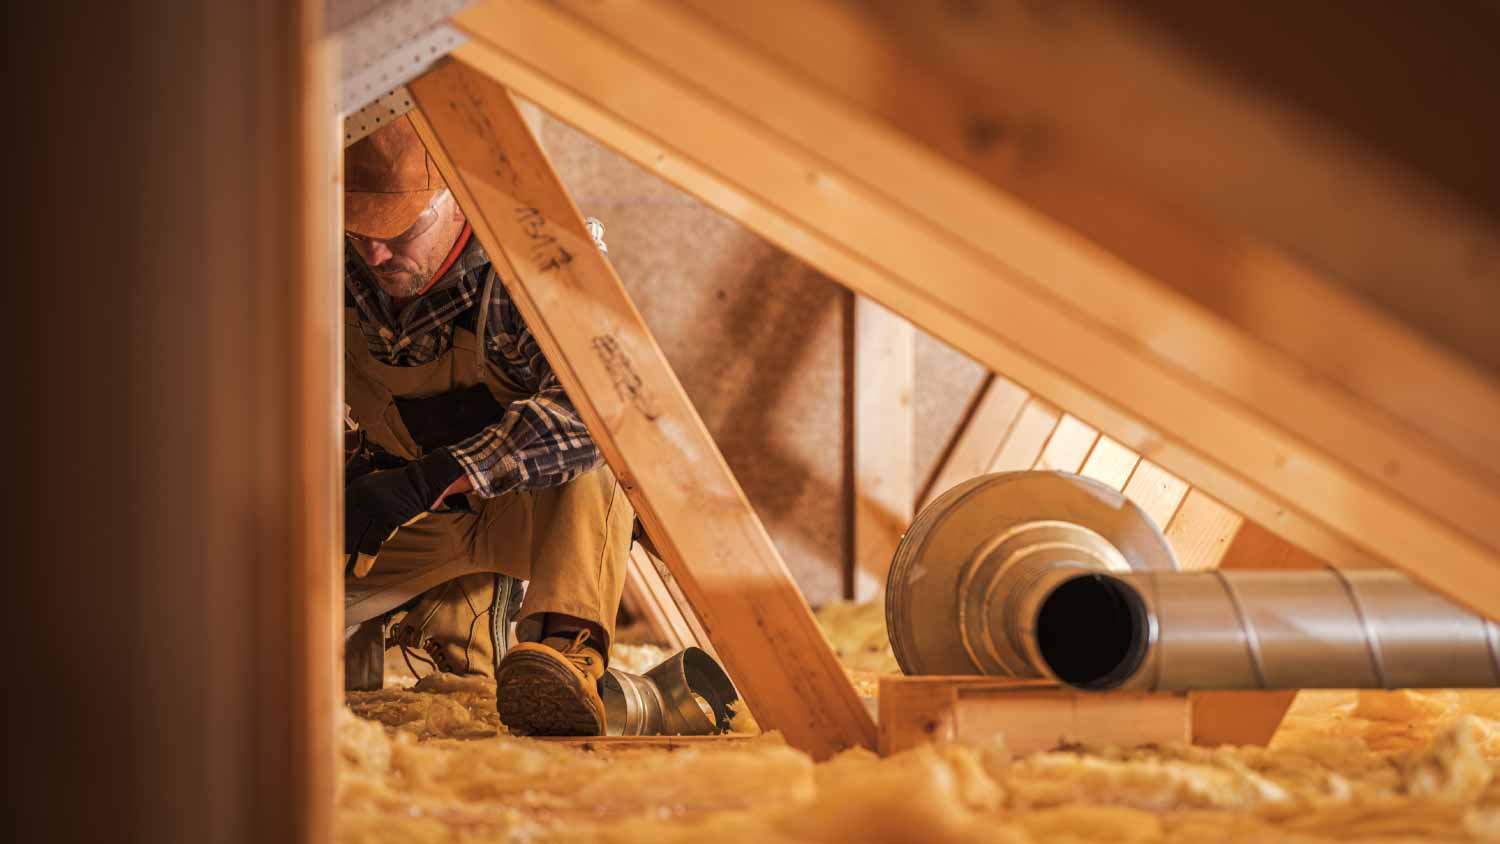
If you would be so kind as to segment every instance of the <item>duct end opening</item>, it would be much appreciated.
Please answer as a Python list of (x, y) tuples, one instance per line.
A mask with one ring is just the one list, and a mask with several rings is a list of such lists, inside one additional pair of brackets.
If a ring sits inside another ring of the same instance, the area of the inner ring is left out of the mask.
[(1078, 688), (1100, 690), (1118, 688), (1134, 675), (1143, 663), (1149, 643), (1150, 621), (1144, 601), (1135, 589), (1119, 579), (1103, 574), (1086, 574), (1066, 580), (1049, 594), (1039, 608), (1035, 627), (1037, 650), (1053, 675), (1063, 682)]

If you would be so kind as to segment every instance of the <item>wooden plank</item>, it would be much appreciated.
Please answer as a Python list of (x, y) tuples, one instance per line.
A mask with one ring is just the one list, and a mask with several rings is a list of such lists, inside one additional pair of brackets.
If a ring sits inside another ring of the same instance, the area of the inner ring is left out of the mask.
[(1199, 490), (1190, 489), (1164, 532), (1173, 549), (1181, 568), (1186, 571), (1198, 571), (1217, 568), (1244, 521), (1240, 516)]
[(1123, 491), (1126, 496), (1143, 509), (1159, 527), (1169, 523), (1186, 495), (1188, 487), (1187, 483), (1149, 460), (1142, 459), (1137, 465)]
[(873, 601), (882, 596), (889, 566), (900, 538), (912, 519), (915, 484), (913, 453), (915, 436), (914, 391), (914, 330), (910, 323), (864, 297), (854, 297), (852, 381), (853, 405), (852, 425), (853, 453), (852, 481), (853, 571), (851, 597), (859, 601)]
[(1039, 470), (1049, 470), (1078, 473), (1088, 456), (1099, 436), (1097, 430), (1073, 416), (1066, 414), (1062, 416), (1032, 468)]
[(821, 759), (850, 746), (874, 746), (874, 727), (776, 550), (607, 260), (593, 246), (582, 218), (502, 85), (459, 62), (446, 62), (408, 86), (419, 109), (415, 122), (517, 305), (681, 587), (703, 618), (718, 655), (763, 726), (782, 731), (790, 743)]
[(681, 750), (712, 750), (718, 748), (731, 748), (756, 738), (756, 735), (740, 734), (703, 736), (598, 736), (594, 737), (552, 736), (527, 737), (523, 740), (574, 747), (584, 752), (613, 753), (642, 750), (671, 752)]
[(935, 470), (921, 505), (925, 506), (942, 493), (962, 482), (991, 471), (996, 454), (1029, 397), (1026, 391), (1003, 377), (991, 374), (981, 387), (970, 414), (959, 426), (945, 460)]
[(1049, 404), (1033, 397), (1028, 400), (1013, 424), (1011, 429), (993, 457), (987, 471), (992, 472), (1029, 470), (1038, 459), (1061, 418), (1061, 411)]
[(1100, 436), (1079, 474), (1099, 481), (1118, 490), (1123, 490), (1140, 460), (1139, 455), (1107, 436)]
[(888, 756), (927, 742), (976, 741), (1003, 735), (1007, 751), (1021, 755), (1074, 744), (1138, 746), (1144, 744), (1186, 743), (1191, 736), (1189, 699), (1185, 693), (1141, 692), (1082, 692), (1046, 682), (982, 678), (884, 676), (880, 680), (880, 753)]
[[(459, 17), (477, 39), (460, 52), (643, 163), (682, 184), (841, 280), (1046, 396), (1236, 509), (1342, 565), (1359, 565), (1375, 554), (1394, 562), (1425, 561), (1413, 574), (1456, 597), (1500, 612), (1500, 523), (1496, 492), (1463, 473), (1462, 459), (1435, 454), (1429, 441), (1395, 433), (1381, 407), (1337, 389), (1199, 311), (1128, 264), (1091, 247), (1071, 230), (1035, 218), (1019, 206), (986, 191), (898, 136), (753, 63), (755, 53), (716, 40), (707, 56), (696, 51), (702, 41), (672, 39), (674, 56), (655, 41), (679, 22), (661, 5), (651, 27), (601, 34), (552, 9), (518, 1), (477, 6)], [(732, 61), (756, 81), (717, 96), (704, 82)], [(854, 132), (850, 143), (882, 143), (883, 158), (829, 148), (836, 122)], [(605, 3), (587, 25), (604, 27), (615, 5)], [(772, 89), (792, 97), (772, 108), (759, 102)], [(693, 57), (694, 76), (678, 78), (674, 63)], [(1108, 312), (1116, 331), (1102, 331), (1092, 314)], [(1392, 466), (1407, 484), (1391, 482)], [(630, 51), (612, 42), (629, 38)]]

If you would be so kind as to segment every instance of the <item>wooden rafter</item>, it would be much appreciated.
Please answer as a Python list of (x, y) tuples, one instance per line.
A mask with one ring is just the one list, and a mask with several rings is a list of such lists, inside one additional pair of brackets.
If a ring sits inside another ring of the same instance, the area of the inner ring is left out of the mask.
[(789, 742), (821, 759), (847, 747), (874, 746), (874, 727), (770, 539), (607, 260), (594, 247), (583, 220), (503, 85), (459, 62), (445, 62), (408, 86), (419, 109), (413, 119), (510, 293), (677, 581), (700, 615), (715, 650), (763, 726), (783, 731)]
[[(1500, 495), (1492, 468), (1470, 454), (1499, 435), (1373, 395), (1370, 370), (1335, 378), (1291, 342), (1272, 341), (1205, 310), (1136, 263), (1041, 215), (934, 154), (925, 137), (894, 132), (851, 87), (814, 89), (778, 54), (753, 48), (724, 16), (711, 26), (668, 3), (495, 2), (466, 11), (457, 22), (475, 38), (458, 55), (849, 285), (1007, 375), (1234, 508), (1338, 565), (1363, 565), (1383, 559), (1471, 605), (1500, 614)], [(1388, 336), (1419, 352), (1396, 377), (1405, 385), (1448, 384), (1455, 403), (1480, 411), (1500, 407), (1495, 384), (1425, 345), (1402, 326), (1362, 312), (1339, 327), (1358, 332), (1354, 347)], [(1254, 270), (1296, 290), (1333, 290), (1307, 267), (1260, 243)], [(853, 55), (895, 72), (891, 42), (857, 32), (862, 40), (804, 57), (808, 63), (846, 61)], [(1312, 298), (1323, 310), (1311, 320), (1335, 319), (1349, 311), (1349, 301)], [(816, 26), (815, 16), (801, 16), (796, 25)]]

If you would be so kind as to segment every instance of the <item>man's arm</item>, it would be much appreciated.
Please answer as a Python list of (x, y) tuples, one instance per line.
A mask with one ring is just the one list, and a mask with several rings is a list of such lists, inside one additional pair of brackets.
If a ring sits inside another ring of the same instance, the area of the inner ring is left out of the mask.
[(498, 288), (491, 303), (490, 321), (493, 331), (486, 343), (487, 354), (523, 383), (534, 387), (534, 395), (510, 403), (502, 419), (469, 438), (447, 449), (463, 469), (465, 475), (443, 494), (474, 490), (482, 497), (491, 497), (513, 491), (557, 486), (599, 466), (604, 461), (596, 445), (508, 295)]

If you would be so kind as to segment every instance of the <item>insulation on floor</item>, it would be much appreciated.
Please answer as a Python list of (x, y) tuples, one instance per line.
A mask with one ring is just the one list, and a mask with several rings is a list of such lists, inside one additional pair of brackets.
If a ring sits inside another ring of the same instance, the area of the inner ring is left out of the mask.
[[(819, 765), (772, 734), (723, 746), (597, 753), (504, 735), (494, 713), (493, 687), (486, 682), (435, 676), (410, 687), (352, 694), (339, 722), (339, 839), (346, 842), (836, 842), (1151, 842), (1500, 841), (1500, 692), (1303, 693), (1270, 748), (1080, 748), (1014, 757), (1006, 751), (1003, 736), (977, 745), (923, 748), (883, 760), (856, 750)], [(884, 668), (866, 608), (840, 607), (820, 613), (826, 631), (856, 677)], [(647, 668), (661, 653), (638, 645), (611, 656), (621, 667)]]

